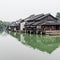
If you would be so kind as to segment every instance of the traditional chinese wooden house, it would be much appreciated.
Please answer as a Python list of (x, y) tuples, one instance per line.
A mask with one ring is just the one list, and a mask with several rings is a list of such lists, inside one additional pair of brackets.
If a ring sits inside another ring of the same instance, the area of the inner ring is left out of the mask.
[[(31, 22), (27, 24), (29, 25), (25, 25), (25, 29), (27, 32), (32, 33), (32, 32), (35, 33), (41, 33), (42, 32), (43, 33), (47, 31), (54, 31), (52, 32), (60, 30), (60, 20), (56, 18), (50, 14), (46, 14), (42, 16), (37, 18), (38, 19), (32, 19), (35, 21), (33, 23)], [(27, 26), (28, 26), (28, 27), (27, 28)]]
[(28, 32), (32, 30), (32, 29), (36, 30), (34, 28), (37, 26), (32, 26), (33, 23), (37, 21), (35, 20), (41, 17), (45, 15), (44, 14), (40, 14), (38, 15), (31, 15), (28, 19), (24, 20), (26, 21), (25, 24), (25, 32)]
[(11, 23), (10, 24), (7, 28), (7, 30), (14, 31), (22, 31), (24, 27), (24, 23), (25, 23), (23, 19), (20, 19), (16, 21)]
[(15, 23), (17, 22), (13, 22), (6, 28), (10, 31), (18, 31), (20, 28), (19, 24), (20, 26), (20, 24)]
[(32, 19), (32, 17), (33, 19), (35, 15), (33, 15), (35, 14), (31, 15), (28, 17), (24, 19), (23, 20), (20, 24), (20, 31), (22, 32), (23, 31), (24, 33), (25, 29), (25, 25), (27, 24), (28, 26), (27, 21), (28, 21)]

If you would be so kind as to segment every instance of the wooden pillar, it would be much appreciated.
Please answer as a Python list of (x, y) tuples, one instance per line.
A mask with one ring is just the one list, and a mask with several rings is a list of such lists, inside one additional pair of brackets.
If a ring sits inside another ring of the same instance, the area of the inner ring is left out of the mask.
[(27, 29), (26, 32), (27, 34)]
[(37, 30), (36, 33), (37, 35)]
[(20, 29), (20, 22), (19, 25), (19, 32), (21, 32)]
[(36, 31), (36, 34), (38, 34), (38, 31)]
[(27, 34), (27, 29), (26, 32)]
[(30, 29), (30, 33), (31, 35), (31, 31)]
[(28, 29), (27, 32), (28, 34)]
[(41, 30), (41, 34), (42, 36), (42, 32)]
[(26, 34), (26, 30), (25, 28), (25, 32)]

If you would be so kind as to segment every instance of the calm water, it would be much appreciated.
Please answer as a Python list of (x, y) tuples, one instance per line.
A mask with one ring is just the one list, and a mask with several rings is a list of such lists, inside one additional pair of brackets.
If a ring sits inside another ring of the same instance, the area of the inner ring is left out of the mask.
[(45, 36), (39, 35), (27, 34), (23, 33), (22, 35), (22, 33), (10, 32), (4, 32), (0, 31), (0, 60), (60, 60), (60, 36), (53, 36), (43, 35)]

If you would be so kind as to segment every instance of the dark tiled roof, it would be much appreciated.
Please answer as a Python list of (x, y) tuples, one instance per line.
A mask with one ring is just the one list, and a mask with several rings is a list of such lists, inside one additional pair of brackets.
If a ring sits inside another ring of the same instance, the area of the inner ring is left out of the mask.
[(16, 26), (16, 22), (13, 22), (9, 25), (12, 26)]
[(51, 21), (47, 21), (41, 24), (42, 25), (60, 25), (60, 20), (57, 20), (57, 22)]
[(33, 20), (34, 20), (40, 17), (44, 16), (44, 14), (40, 14), (38, 15), (32, 15), (25, 19), (25, 21), (28, 21), (26, 22)]
[(36, 25), (40, 23), (41, 22), (35, 22), (31, 25)]
[(46, 14), (43, 16), (35, 20), (40, 20), (48, 16), (50, 16), (57, 20), (59, 20), (57, 18), (52, 16), (52, 15), (48, 13), (49, 14)]
[(20, 24), (17, 22), (13, 22), (8, 26), (18, 26)]
[(21, 23), (25, 21), (23, 19), (19, 19), (19, 20), (12, 22), (11, 22), (9, 26), (17, 26)]
[(24, 25), (30, 25), (34, 23), (35, 22), (29, 22)]
[(24, 19), (20, 19), (15, 22), (20, 23), (24, 21)]
[(24, 25), (29, 25), (33, 24), (36, 20), (37, 19), (43, 16), (44, 16), (44, 14), (40, 14), (38, 15), (34, 15), (29, 18), (26, 20), (26, 24)]
[(39, 23), (40, 20), (48, 16), (52, 16), (54, 19), (58, 20), (58, 19), (54, 17), (50, 14), (45, 14), (45, 15), (37, 19), (36, 18), (37, 22), (35, 22), (31, 25), (37, 25), (41, 23), (40, 21)]
[(56, 25), (57, 23), (58, 22), (50, 21), (45, 21), (47, 22), (40, 24), (43, 25)]

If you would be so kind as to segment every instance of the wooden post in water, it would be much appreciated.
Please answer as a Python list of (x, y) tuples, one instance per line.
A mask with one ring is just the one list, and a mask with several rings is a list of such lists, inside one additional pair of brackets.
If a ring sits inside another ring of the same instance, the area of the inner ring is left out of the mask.
[(28, 34), (28, 29), (27, 32)]
[(42, 36), (42, 32), (41, 30), (41, 34)]
[(31, 35), (31, 31), (30, 29), (30, 33)]
[(19, 33), (20, 31), (20, 23), (19, 25)]
[(37, 29), (36, 34), (38, 34), (38, 30)]
[(26, 30), (25, 28), (25, 32), (26, 34)]
[(29, 30), (26, 30), (26, 34), (28, 31)]

